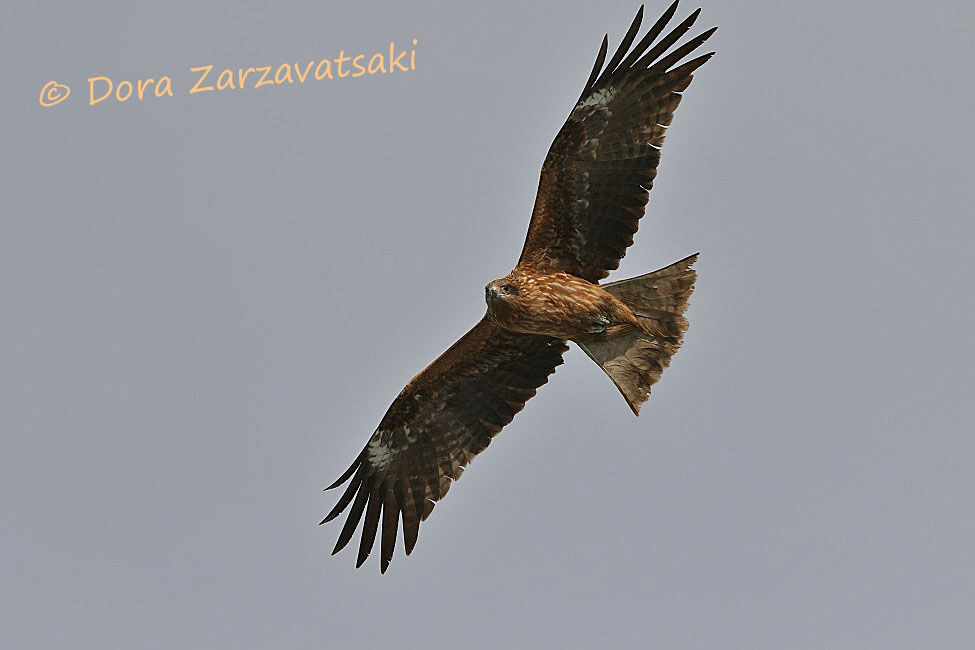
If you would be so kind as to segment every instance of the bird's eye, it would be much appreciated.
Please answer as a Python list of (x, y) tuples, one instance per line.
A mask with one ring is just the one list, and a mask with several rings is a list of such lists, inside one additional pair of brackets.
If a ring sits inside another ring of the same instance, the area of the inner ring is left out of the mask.
[(509, 284), (505, 284), (500, 287), (500, 288), (503, 292), (507, 293), (511, 292), (511, 291), (513, 287)]

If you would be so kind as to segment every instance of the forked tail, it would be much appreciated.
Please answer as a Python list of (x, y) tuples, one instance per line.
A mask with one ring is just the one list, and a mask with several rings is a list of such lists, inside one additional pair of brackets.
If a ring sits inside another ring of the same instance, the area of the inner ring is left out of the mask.
[(682, 342), (682, 337), (689, 324), (684, 315), (696, 278), (696, 272), (691, 268), (699, 255), (695, 254), (668, 266), (641, 276), (602, 285), (603, 289), (613, 294), (633, 311), (643, 329), (633, 328), (610, 339), (594, 338), (576, 341), (585, 352), (603, 369), (616, 385), (635, 414), (639, 415), (640, 406), (647, 400), (652, 385), (657, 382)]

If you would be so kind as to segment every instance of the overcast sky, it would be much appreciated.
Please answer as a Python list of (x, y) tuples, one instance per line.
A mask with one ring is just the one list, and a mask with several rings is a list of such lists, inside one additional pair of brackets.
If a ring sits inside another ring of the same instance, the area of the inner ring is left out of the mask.
[[(348, 466), (404, 383), (482, 316), (484, 283), (508, 273), (521, 249), (544, 153), (582, 88), (604, 31), (615, 46), (639, 5), (635, 2), (366, 3), (39, 3), (14, 0), (0, 22), (3, 142), (0, 223), (0, 646), (12, 648), (275, 648), (370, 647), (959, 648), (975, 646), (971, 617), (975, 596), (972, 404), (975, 316), (971, 169), (975, 10), (971, 2), (709, 1), (699, 27), (721, 26), (709, 43), (719, 54), (697, 73), (669, 131), (646, 219), (614, 280), (637, 275), (701, 251), (686, 341), (637, 419), (602, 372), (574, 346), (553, 378), (473, 464), (423, 527), (411, 558), (399, 546), (388, 574), (379, 576), (377, 552), (357, 571), (353, 550), (329, 557), (341, 525), (317, 526), (338, 495), (320, 491)], [(198, 67), (245, 69), (387, 51), (415, 49), (415, 70), (304, 82), (189, 94)], [(170, 76), (173, 94), (90, 103), (88, 77), (122, 82)], [(38, 93), (51, 80), (72, 88), (66, 101), (42, 108)], [(648, 20), (666, 7), (649, 3)]]

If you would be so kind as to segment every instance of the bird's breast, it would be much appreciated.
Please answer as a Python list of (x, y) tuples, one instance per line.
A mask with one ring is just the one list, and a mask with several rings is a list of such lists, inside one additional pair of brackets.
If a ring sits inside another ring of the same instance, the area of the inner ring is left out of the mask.
[(580, 278), (561, 273), (529, 276), (519, 279), (517, 294), (498, 298), (488, 302), (488, 316), (498, 326), (517, 332), (547, 335), (565, 339), (578, 338), (592, 333), (595, 327), (605, 327), (607, 323), (616, 320), (614, 297), (599, 287)]

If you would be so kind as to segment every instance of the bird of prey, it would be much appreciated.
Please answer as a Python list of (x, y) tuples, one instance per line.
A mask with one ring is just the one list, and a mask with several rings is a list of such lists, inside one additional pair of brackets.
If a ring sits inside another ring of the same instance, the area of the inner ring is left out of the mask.
[(635, 45), (643, 17), (642, 6), (612, 57), (606, 62), (608, 41), (605, 36), (581, 95), (555, 138), (544, 161), (526, 241), (515, 269), (485, 286), (486, 314), (475, 326), (407, 384), (388, 409), (360, 455), (329, 489), (351, 482), (322, 524), (350, 509), (332, 554), (346, 547), (364, 516), (356, 567), (368, 558), (381, 523), (381, 573), (391, 562), (400, 521), (407, 556), (416, 544), (419, 526), (472, 459), (484, 449), (562, 362), (568, 340), (577, 343), (610, 377), (635, 415), (681, 343), (688, 324), (683, 315), (695, 282), (694, 255), (656, 271), (629, 279), (598, 285), (621, 261), (644, 214), (666, 130), (694, 72), (713, 55), (713, 51), (684, 62), (716, 29), (712, 28), (671, 50), (697, 19), (700, 8), (659, 39), (678, 7), (675, 1)]

